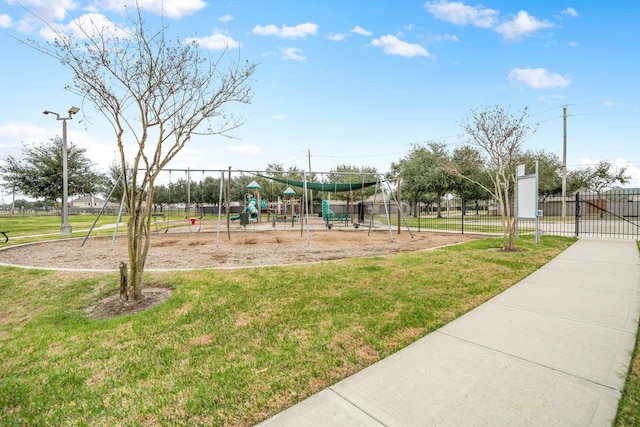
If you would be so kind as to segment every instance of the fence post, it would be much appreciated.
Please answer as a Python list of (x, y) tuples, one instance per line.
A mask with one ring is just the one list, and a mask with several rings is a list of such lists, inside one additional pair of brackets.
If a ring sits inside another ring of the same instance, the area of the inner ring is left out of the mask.
[(466, 199), (462, 198), (461, 201), (461, 234), (464, 234), (464, 220), (466, 209)]
[(578, 191), (575, 195), (575, 199), (576, 203), (575, 208), (575, 237), (579, 237), (579, 226), (580, 208), (580, 204), (579, 193)]

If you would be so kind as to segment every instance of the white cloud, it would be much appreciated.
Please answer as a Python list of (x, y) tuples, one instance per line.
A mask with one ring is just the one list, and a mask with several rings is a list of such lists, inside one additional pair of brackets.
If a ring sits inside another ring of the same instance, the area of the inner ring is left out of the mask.
[(608, 107), (612, 107), (617, 106), (617, 103), (613, 101), (606, 100), (603, 102), (603, 106)]
[(540, 21), (530, 15), (525, 11), (520, 11), (512, 21), (508, 21), (496, 27), (495, 31), (501, 35), (504, 41), (511, 42), (519, 41), (519, 40), (540, 30), (556, 27), (556, 25), (547, 21)]
[(568, 46), (571, 47), (578, 47), (578, 43), (576, 42), (570, 41), (569, 43), (568, 41)]
[(523, 83), (535, 89), (565, 88), (571, 84), (571, 80), (556, 73), (551, 73), (543, 68), (530, 68), (526, 69), (520, 68), (515, 68), (510, 72), (508, 77), (514, 84)]
[(425, 5), (426, 10), (440, 20), (458, 25), (465, 25), (469, 24), (482, 28), (492, 28), (495, 24), (499, 11), (481, 6), (468, 6), (461, 2), (450, 2), (446, 0), (441, 0), (438, 2), (427, 2)]
[(330, 33), (327, 37), (327, 39), (334, 41), (343, 41), (350, 35), (342, 33), (333, 34), (335, 33)]
[(3, 15), (0, 15), (0, 28), (10, 28), (12, 25), (12, 19), (9, 15), (5, 14), (1, 14)]
[(53, 40), (57, 35), (54, 31), (71, 34), (75, 39), (86, 39), (86, 34), (93, 36), (95, 31), (101, 31), (108, 28), (110, 32), (114, 34), (120, 32), (119, 36), (126, 37), (126, 35), (110, 20), (105, 15), (94, 13), (87, 13), (73, 20), (69, 23), (65, 25), (52, 25), (53, 29), (46, 27), (40, 30), (40, 35), (47, 40)]
[(561, 12), (562, 14), (571, 18), (575, 18), (579, 17), (579, 15), (577, 11), (572, 7), (568, 7), (568, 8), (564, 10)]
[(293, 60), (301, 62), (306, 62), (307, 57), (298, 54), (303, 51), (302, 50), (296, 48), (289, 47), (285, 48), (281, 48), (280, 50), (282, 53), (281, 59), (284, 60)]
[(257, 25), (253, 28), (252, 32), (257, 35), (264, 36), (268, 36), (272, 35), (281, 38), (293, 39), (300, 38), (304, 38), (309, 35), (316, 35), (318, 27), (318, 24), (307, 23), (299, 24), (293, 27), (284, 25), (280, 28), (274, 25), (269, 25), (263, 26)]
[(428, 37), (428, 41), (433, 41), (437, 42), (448, 41), (458, 42), (459, 40), (456, 35), (446, 34), (442, 34), (444, 35), (436, 35)]
[(563, 101), (567, 99), (567, 97), (562, 95), (549, 95), (545, 96), (542, 96), (538, 98), (538, 100), (546, 104), (550, 105), (554, 105), (556, 100), (557, 101)]
[(356, 34), (367, 36), (371, 36), (372, 34), (372, 32), (365, 29), (357, 25), (349, 32)]
[(118, 13), (122, 13), (126, 7), (134, 8), (136, 5), (136, 1), (142, 10), (155, 14), (171, 18), (178, 19), (190, 15), (207, 6), (207, 3), (203, 0), (166, 0), (160, 1), (156, 0), (98, 0), (95, 5), (95, 10), (102, 10), (107, 9)]
[(382, 48), (386, 54), (402, 56), (409, 58), (416, 56), (430, 57), (430, 53), (422, 46), (417, 44), (411, 44), (403, 41), (392, 35), (386, 35), (372, 41), (373, 46)]
[(238, 153), (243, 154), (258, 155), (262, 153), (262, 148), (258, 146), (254, 145), (244, 144), (246, 145), (230, 146), (226, 148), (229, 151), (237, 152)]
[[(61, 0), (57, 1), (39, 0), (23, 0), (16, 3), (22, 6), (26, 9), (33, 12), (37, 16), (48, 22), (53, 21), (60, 21), (64, 19), (69, 11), (75, 10), (77, 6), (76, 2), (73, 0)], [(9, 1), (9, 3), (15, 3), (10, 1)]]
[(206, 37), (196, 38), (189, 38), (185, 39), (186, 42), (190, 42), (195, 41), (199, 45), (204, 48), (216, 50), (236, 49), (241, 47), (241, 43), (226, 35), (218, 31), (214, 31), (212, 35)]
[(275, 120), (283, 120), (285, 119), (284, 115), (278, 114), (274, 114), (271, 118)]
[(218, 21), (225, 23), (232, 21), (235, 18), (231, 15), (227, 14), (218, 18)]

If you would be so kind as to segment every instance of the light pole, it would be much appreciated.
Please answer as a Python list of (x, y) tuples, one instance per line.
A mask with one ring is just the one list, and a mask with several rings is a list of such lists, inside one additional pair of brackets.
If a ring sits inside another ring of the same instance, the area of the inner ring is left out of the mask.
[(68, 195), (68, 163), (67, 140), (67, 132), (66, 121), (72, 119), (72, 116), (81, 110), (77, 107), (71, 107), (68, 111), (68, 117), (62, 117), (57, 113), (48, 110), (44, 110), (43, 114), (54, 114), (58, 120), (63, 122), (63, 133), (62, 140), (63, 144), (62, 148), (63, 164), (63, 185), (62, 208), (62, 220), (60, 230), (61, 236), (72, 236), (72, 228), (68, 221), (68, 207), (67, 203)]

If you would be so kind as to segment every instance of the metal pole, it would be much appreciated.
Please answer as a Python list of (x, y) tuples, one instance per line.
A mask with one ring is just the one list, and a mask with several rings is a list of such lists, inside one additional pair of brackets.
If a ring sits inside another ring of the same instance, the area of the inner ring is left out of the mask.
[(566, 104), (563, 108), (563, 153), (562, 176), (562, 204), (561, 206), (562, 210), (561, 214), (563, 221), (566, 215), (566, 203), (565, 196), (566, 198), (567, 174), (566, 164), (567, 162), (567, 107)]
[(63, 166), (63, 185), (62, 208), (62, 221), (60, 230), (61, 236), (72, 236), (72, 228), (68, 221), (68, 161), (67, 138), (67, 128), (66, 124), (67, 118), (62, 118), (63, 126), (62, 156)]
[(397, 184), (397, 199), (396, 197), (398, 213), (397, 214), (397, 234), (400, 235), (401, 231), (401, 220), (402, 216), (401, 209), (401, 200), (402, 202), (401, 193), (401, 177), (398, 176), (396, 186)]

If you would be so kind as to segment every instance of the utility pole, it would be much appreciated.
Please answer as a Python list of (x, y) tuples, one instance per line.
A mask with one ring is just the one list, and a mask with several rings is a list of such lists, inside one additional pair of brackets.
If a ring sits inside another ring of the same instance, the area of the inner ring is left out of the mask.
[[(309, 212), (313, 217), (313, 190), (309, 190), (309, 202), (308, 200), (309, 206)], [(310, 149), (308, 149), (308, 159), (309, 177), (311, 180), (311, 158)]]
[(563, 154), (562, 177), (562, 210), (561, 215), (564, 220), (566, 213), (566, 195), (567, 187), (566, 189), (567, 181), (567, 170), (566, 166), (567, 160), (567, 105), (563, 105)]

